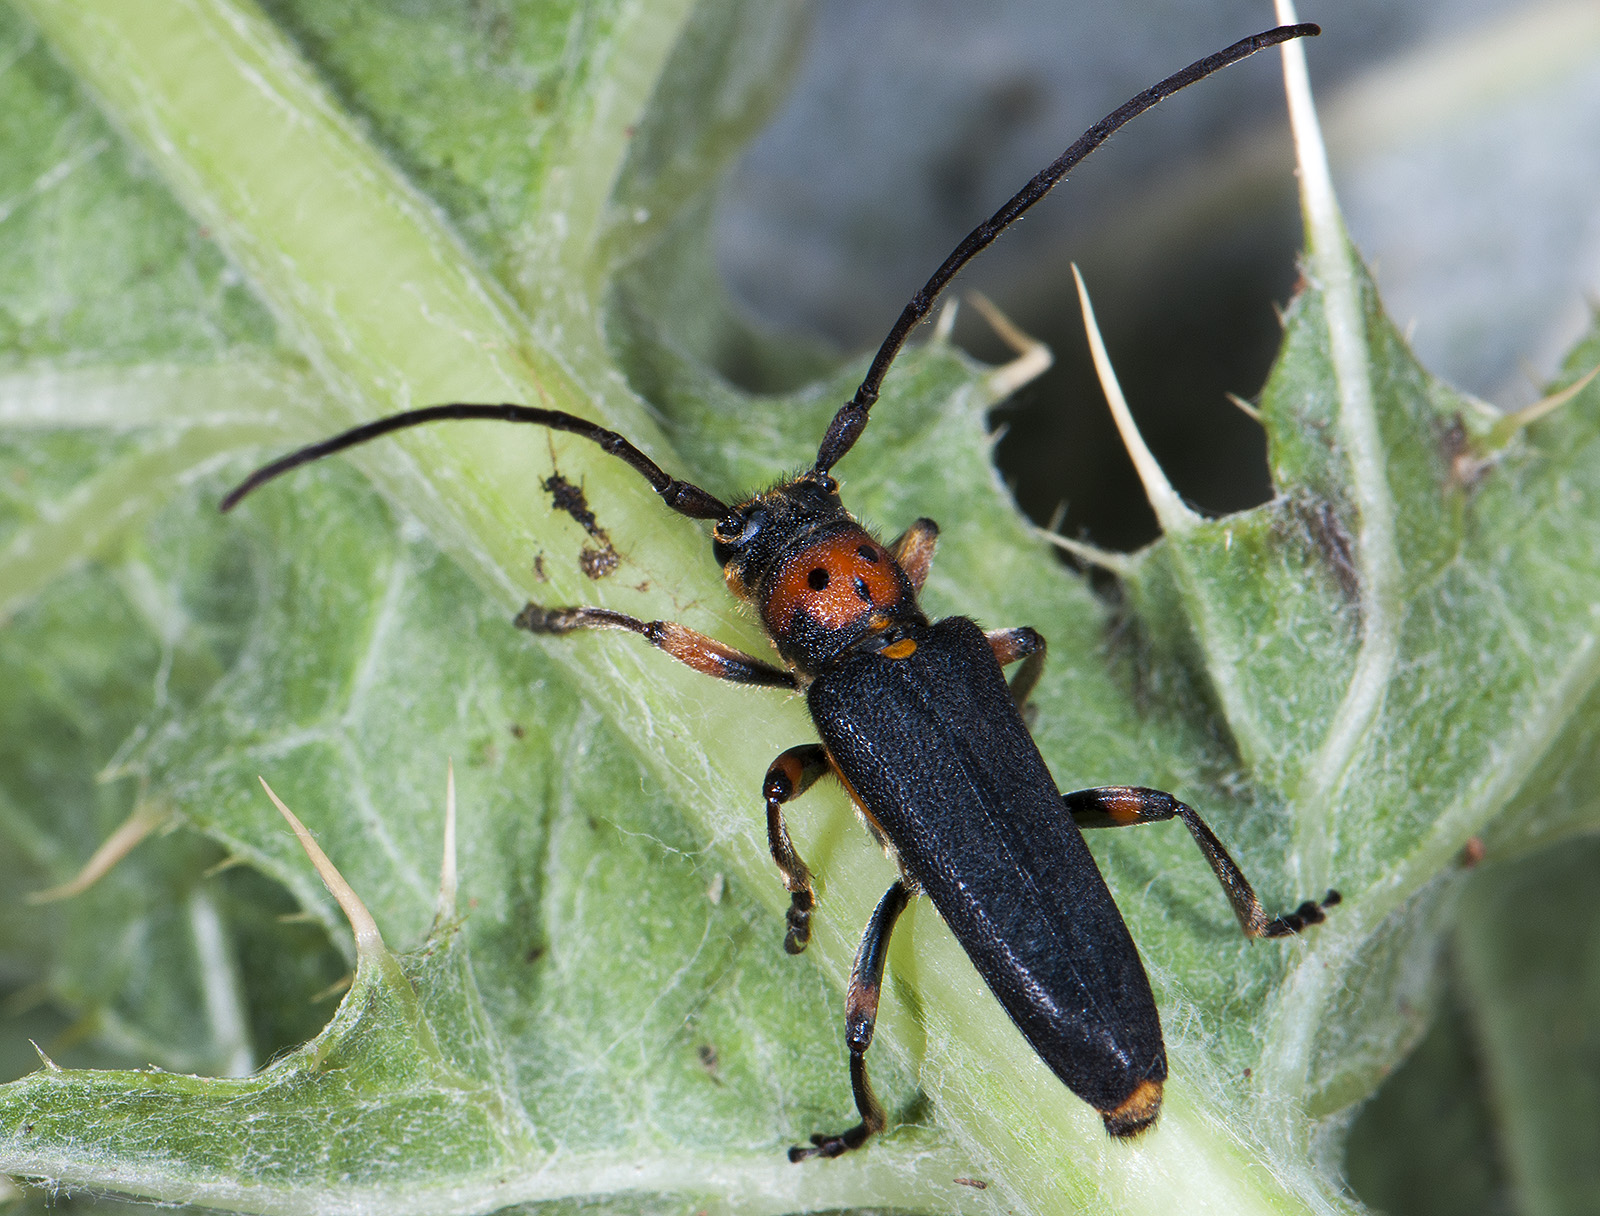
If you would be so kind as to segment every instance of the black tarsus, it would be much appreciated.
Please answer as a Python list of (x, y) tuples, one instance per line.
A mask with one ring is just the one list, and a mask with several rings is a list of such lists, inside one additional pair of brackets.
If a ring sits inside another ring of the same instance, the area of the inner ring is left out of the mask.
[(220, 511), (227, 512), (254, 489), (297, 467), (398, 430), (442, 420), (493, 420), (533, 424), (589, 439), (610, 455), (615, 455), (643, 475), (672, 511), (692, 518), (720, 520), (728, 515), (730, 508), (701, 487), (671, 477), (622, 435), (566, 412), (512, 404), (479, 404), (451, 403), (402, 412), (359, 425), (337, 435), (296, 450), (256, 470), (221, 500)]
[(941, 291), (966, 263), (993, 242), (1007, 227), (1044, 196), (1069, 172), (1121, 126), (1176, 92), (1260, 50), (1300, 37), (1320, 35), (1320, 26), (1309, 23), (1278, 27), (1242, 40), (1196, 62), (1147, 89), (1092, 126), (1056, 160), (1042, 170), (992, 216), (971, 232), (958, 246), (906, 306), (877, 353), (866, 376), (854, 395), (835, 415), (820, 445), (812, 474), (825, 477), (853, 445), (865, 427), (871, 406), (877, 399), (885, 375), (915, 326), (925, 318)]

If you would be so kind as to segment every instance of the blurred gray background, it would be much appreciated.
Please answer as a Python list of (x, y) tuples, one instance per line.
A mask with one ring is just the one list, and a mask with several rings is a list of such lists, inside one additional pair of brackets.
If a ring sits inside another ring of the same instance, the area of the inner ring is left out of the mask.
[[(1166, 73), (1274, 21), (1264, 0), (1108, 5), (1072, 0), (820, 0), (792, 96), (733, 173), (719, 204), (715, 244), (721, 272), (743, 305), (764, 328), (811, 335), (851, 354), (875, 347), (909, 296), (957, 241), (1098, 117)], [(1026, 509), (1042, 522), (1065, 503), (1064, 531), (1113, 547), (1133, 547), (1154, 535), (1154, 522), (1112, 430), (1088, 360), (1068, 263), (1083, 267), (1109, 347), (1142, 430), (1179, 491), (1204, 510), (1223, 513), (1269, 495), (1262, 434), (1223, 394), (1255, 395), (1265, 378), (1280, 330), (1274, 308), (1291, 296), (1301, 235), (1277, 57), (1266, 53), (1169, 101), (1126, 128), (962, 276), (960, 288), (984, 290), (1019, 324), (1052, 345), (1058, 366), (1000, 415), (1011, 427), (999, 456)], [(1526, 404), (1588, 319), (1587, 299), (1600, 291), (1600, 2), (1592, 0), (1326, 0), (1299, 13), (1325, 29), (1307, 48), (1346, 218), (1394, 316), (1429, 369), (1502, 407)], [(988, 329), (967, 309), (957, 339), (987, 359), (1004, 357)]]

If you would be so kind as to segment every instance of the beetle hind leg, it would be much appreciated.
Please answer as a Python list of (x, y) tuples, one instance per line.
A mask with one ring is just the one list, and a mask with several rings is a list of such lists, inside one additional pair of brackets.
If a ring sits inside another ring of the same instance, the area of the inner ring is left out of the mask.
[(883, 1130), (888, 1118), (871, 1087), (864, 1058), (873, 1036), (890, 933), (912, 894), (909, 882), (900, 878), (889, 888), (871, 915), (854, 963), (846, 999), (846, 1037), (850, 1055), (850, 1072), (854, 1099), (861, 1118), (857, 1125), (839, 1134), (818, 1134), (811, 1136), (811, 1147), (793, 1146), (788, 1153), (790, 1162), (800, 1162), (815, 1157), (836, 1157), (861, 1146), (871, 1136)]
[(1248, 879), (1217, 837), (1193, 809), (1163, 791), (1140, 787), (1110, 786), (1076, 791), (1063, 795), (1063, 804), (1081, 829), (1126, 826), (1178, 818), (1184, 823), (1223, 887), (1243, 931), (1250, 937), (1274, 938), (1294, 935), (1326, 919), (1325, 910), (1341, 902), (1340, 892), (1330, 889), (1320, 901), (1305, 900), (1294, 911), (1269, 918)]

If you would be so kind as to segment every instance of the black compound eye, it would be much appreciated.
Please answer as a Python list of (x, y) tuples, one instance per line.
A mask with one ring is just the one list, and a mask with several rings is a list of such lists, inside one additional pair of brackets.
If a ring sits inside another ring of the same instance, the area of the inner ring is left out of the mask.
[(821, 566), (811, 570), (807, 577), (808, 586), (815, 591), (822, 591), (828, 586), (830, 579), (829, 571)]
[(736, 545), (748, 544), (762, 528), (766, 521), (766, 514), (761, 511), (753, 511), (742, 520), (737, 536), (731, 542)]
[(758, 508), (745, 513), (737, 513), (729, 516), (718, 524), (714, 533), (714, 554), (719, 564), (725, 565), (738, 552), (750, 546), (767, 522), (767, 512)]

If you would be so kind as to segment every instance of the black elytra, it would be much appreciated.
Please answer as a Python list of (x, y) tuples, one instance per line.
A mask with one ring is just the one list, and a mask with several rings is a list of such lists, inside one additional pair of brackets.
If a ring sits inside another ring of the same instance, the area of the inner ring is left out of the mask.
[[(854, 396), (835, 414), (810, 469), (776, 487), (730, 505), (698, 486), (670, 476), (623, 436), (569, 413), (513, 404), (445, 404), (388, 416), (288, 454), (256, 471), (222, 500), (222, 510), (289, 469), (400, 429), (443, 420), (497, 420), (537, 425), (589, 439), (639, 472), (673, 512), (713, 522), (713, 553), (733, 594), (752, 603), (783, 665), (766, 662), (671, 621), (644, 621), (607, 608), (526, 606), (515, 623), (531, 632), (556, 635), (595, 628), (631, 631), (696, 670), (728, 681), (803, 691), (821, 742), (793, 746), (771, 763), (763, 784), (770, 851), (791, 897), (784, 947), (797, 954), (809, 941), (815, 898), (810, 872), (791, 842), (782, 809), (824, 775), (836, 776), (901, 872), (869, 918), (845, 999), (849, 1071), (860, 1122), (789, 1151), (790, 1160), (839, 1156), (887, 1125), (866, 1070), (890, 934), (912, 895), (926, 894), (1027, 1041), (1069, 1089), (1099, 1111), (1111, 1135), (1130, 1138), (1155, 1123), (1168, 1070), (1159, 1017), (1140, 957), (1079, 830), (1181, 819), (1217, 875), (1244, 931), (1252, 937), (1284, 937), (1323, 920), (1337, 892), (1271, 919), (1225, 848), (1193, 809), (1163, 791), (1120, 785), (1060, 793), (1020, 713), (1043, 665), (1045, 640), (1029, 627), (985, 632), (965, 617), (929, 622), (916, 600), (933, 558), (938, 528), (920, 519), (889, 547), (879, 543), (846, 511), (831, 471), (861, 435), (891, 362), (951, 277), (1115, 130), (1172, 93), (1263, 48), (1321, 31), (1305, 23), (1249, 37), (1170, 76), (1102, 119), (962, 242), (904, 309)], [(1002, 668), (1021, 663), (1009, 685)]]

